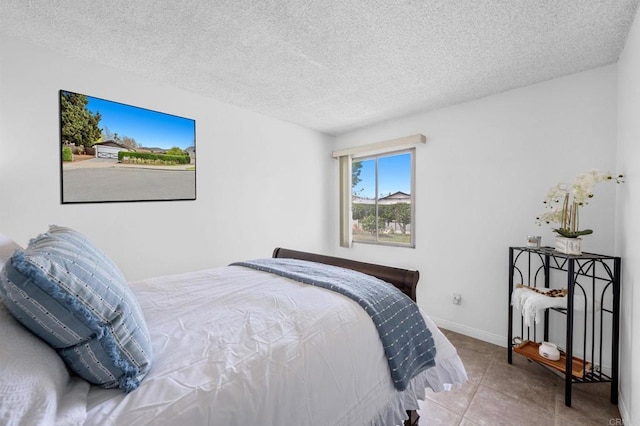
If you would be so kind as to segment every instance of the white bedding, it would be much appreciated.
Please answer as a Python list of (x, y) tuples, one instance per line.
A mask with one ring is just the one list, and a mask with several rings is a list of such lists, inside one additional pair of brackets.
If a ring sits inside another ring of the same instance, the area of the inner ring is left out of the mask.
[[(86, 418), (86, 405), (88, 392), (90, 387), (89, 383), (77, 377), (71, 377), (62, 360), (53, 349), (22, 326), (10, 313), (0, 300), (0, 425), (5, 426), (40, 425), (54, 425), (61, 426), (82, 425)], [(0, 274), (4, 264), (20, 246), (9, 238), (0, 233)]]
[(398, 392), (394, 389), (377, 332), (370, 318), (357, 303), (332, 291), (299, 283), (268, 273), (234, 266), (146, 280), (130, 283), (145, 316), (151, 336), (154, 358), (151, 370), (138, 389), (129, 394), (94, 387), (90, 389), (86, 425), (164, 424), (171, 425), (373, 425), (401, 424), (405, 410), (418, 408), (416, 398), (424, 398), (424, 389), (427, 385), (437, 391), (443, 390), (446, 383), (455, 384), (466, 381), (466, 374), (454, 347), (429, 319), (425, 318), (437, 344), (436, 366), (418, 375), (406, 391)]

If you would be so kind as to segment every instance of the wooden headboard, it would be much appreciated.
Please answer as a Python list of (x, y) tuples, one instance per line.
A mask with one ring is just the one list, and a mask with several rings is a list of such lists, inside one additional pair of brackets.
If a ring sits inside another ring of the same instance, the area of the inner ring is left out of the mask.
[(273, 252), (272, 258), (289, 258), (312, 261), (319, 263), (328, 264), (354, 270), (370, 275), (374, 276), (395, 286), (408, 296), (414, 301), (416, 301), (416, 286), (419, 279), (419, 272), (416, 270), (410, 270), (362, 262), (341, 258), (292, 250), (278, 247)]

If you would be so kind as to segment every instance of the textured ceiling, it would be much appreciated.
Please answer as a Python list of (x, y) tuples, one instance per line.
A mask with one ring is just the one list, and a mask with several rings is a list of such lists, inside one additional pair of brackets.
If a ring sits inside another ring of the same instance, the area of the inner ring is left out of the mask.
[(175, 0), (114, 0), (106, 1), (66, 0), (0, 0), (0, 33), (72, 56), (105, 64), (163, 83), (331, 134), (336, 134), (408, 113), (438, 108), (616, 62), (622, 50), (639, 0), (323, 0), (223, 0), (217, 1)]

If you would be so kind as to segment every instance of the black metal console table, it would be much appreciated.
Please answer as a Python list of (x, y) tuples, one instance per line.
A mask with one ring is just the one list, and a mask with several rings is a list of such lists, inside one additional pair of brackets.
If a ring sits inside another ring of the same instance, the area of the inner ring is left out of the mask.
[[(514, 343), (514, 322), (519, 322), (519, 337), (525, 341), (540, 342), (538, 328), (542, 329), (542, 341), (549, 341), (550, 312), (556, 312), (565, 317), (566, 327), (564, 354), (565, 365), (548, 367), (550, 363), (533, 353), (527, 357), (565, 376), (565, 406), (571, 406), (572, 383), (588, 383), (611, 382), (611, 403), (618, 404), (619, 352), (620, 281), (621, 263), (620, 257), (586, 253), (579, 255), (570, 255), (561, 253), (550, 247), (533, 248), (527, 247), (509, 247), (509, 310), (508, 333), (508, 361), (511, 365), (513, 352), (521, 347)], [(566, 308), (550, 308), (545, 310), (542, 324), (527, 326), (519, 313), (515, 313), (511, 301), (514, 285), (518, 283), (544, 289), (566, 287), (568, 291)], [(584, 309), (584, 320), (574, 325), (575, 307)], [(603, 355), (610, 355), (610, 371), (606, 374), (602, 371)], [(583, 295), (585, 304), (576, 305), (575, 295)], [(611, 339), (610, 353), (604, 352), (607, 345), (603, 343), (603, 339)], [(583, 363), (578, 363), (577, 371), (574, 357), (577, 352)], [(577, 335), (579, 341), (575, 348), (574, 332), (583, 333)], [(562, 281), (563, 276), (558, 274), (566, 274), (566, 281)]]

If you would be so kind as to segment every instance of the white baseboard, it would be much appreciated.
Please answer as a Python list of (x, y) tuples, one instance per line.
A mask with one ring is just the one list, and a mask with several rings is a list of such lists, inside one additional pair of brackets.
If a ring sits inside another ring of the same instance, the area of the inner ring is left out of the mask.
[(454, 323), (450, 321), (432, 317), (431, 318), (438, 327), (468, 336), (506, 348), (506, 337), (496, 334), (488, 333), (484, 331)]
[(618, 407), (622, 421), (623, 426), (624, 425), (633, 425), (632, 420), (630, 417), (630, 414), (626, 406), (625, 401), (622, 394), (620, 393), (619, 392), (618, 399)]

